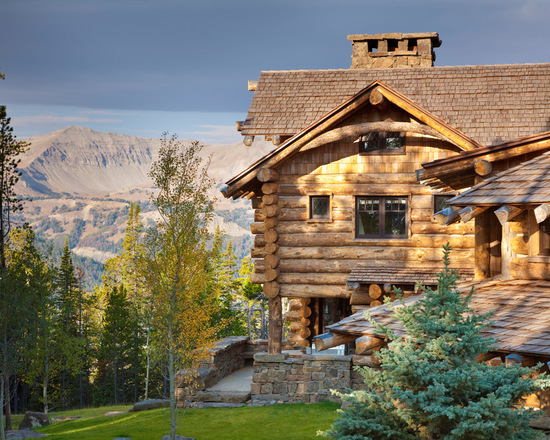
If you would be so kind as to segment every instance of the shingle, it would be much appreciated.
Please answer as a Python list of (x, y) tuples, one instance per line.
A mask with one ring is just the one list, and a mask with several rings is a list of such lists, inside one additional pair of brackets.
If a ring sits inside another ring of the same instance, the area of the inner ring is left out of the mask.
[[(460, 129), (468, 136), (486, 146), (509, 141), (550, 130), (550, 64), (527, 64), (523, 65), (484, 66), (460, 66), (402, 69), (377, 69), (270, 71), (262, 72), (247, 117), (250, 121), (243, 126), (242, 135), (294, 135), (311, 124), (377, 79), (398, 91), (452, 126)], [(313, 110), (305, 111), (298, 106), (305, 104)]]

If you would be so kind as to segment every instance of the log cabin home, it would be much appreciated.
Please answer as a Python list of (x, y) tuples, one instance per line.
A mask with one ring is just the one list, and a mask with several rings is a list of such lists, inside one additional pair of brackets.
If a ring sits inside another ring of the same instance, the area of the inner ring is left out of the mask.
[[(332, 329), (329, 340), (317, 338), (317, 345), (328, 347), (369, 334), (336, 325), (349, 322), (348, 316), (367, 307), (387, 315), (381, 303), (394, 285), (402, 288), (407, 296), (417, 294), (414, 283), (435, 284), (434, 274), (442, 268), (441, 247), (448, 242), (453, 246), (452, 263), (466, 281), (498, 275), (502, 258), (498, 218), (473, 207), (469, 221), (457, 222), (459, 209), (445, 203), (466, 188), (516, 163), (550, 149), (548, 135), (533, 136), (550, 130), (550, 64), (434, 67), (434, 49), (442, 44), (437, 33), (349, 35), (353, 49), (351, 69), (328, 70), (266, 71), (248, 87), (254, 94), (246, 120), (236, 124), (250, 148), (256, 135), (273, 140), (274, 150), (228, 181), (223, 196), (250, 199), (256, 214), (250, 228), (255, 237), (251, 253), (255, 268), (252, 282), (261, 283), (269, 300), (269, 354), (281, 352), (283, 321), (282, 298), (289, 298), (289, 310), (284, 317), (291, 323), (287, 341), (296, 346), (310, 346), (314, 337)], [(486, 218), (485, 243), (476, 247), (479, 220)]]

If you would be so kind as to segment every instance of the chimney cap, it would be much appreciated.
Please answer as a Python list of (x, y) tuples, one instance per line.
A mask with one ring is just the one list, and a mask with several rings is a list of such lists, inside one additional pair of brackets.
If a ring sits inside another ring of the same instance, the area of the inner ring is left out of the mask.
[(440, 47), (441, 41), (437, 32), (428, 32), (426, 33), (395, 33), (369, 34), (352, 34), (347, 36), (347, 40), (357, 41), (380, 40), (385, 40), (392, 39), (396, 40), (415, 39), (428, 39), (428, 38), (432, 40), (433, 47)]

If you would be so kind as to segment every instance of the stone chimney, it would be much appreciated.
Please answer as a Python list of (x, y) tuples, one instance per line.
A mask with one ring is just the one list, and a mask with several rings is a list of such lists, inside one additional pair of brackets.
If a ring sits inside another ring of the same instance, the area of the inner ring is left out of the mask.
[(432, 67), (436, 57), (433, 49), (442, 45), (438, 33), (411, 33), (407, 34), (399, 33), (388, 33), (371, 35), (367, 34), (353, 35), (348, 35), (347, 39), (352, 41), (352, 62), (351, 69), (376, 68), (399, 68), (422, 67)]

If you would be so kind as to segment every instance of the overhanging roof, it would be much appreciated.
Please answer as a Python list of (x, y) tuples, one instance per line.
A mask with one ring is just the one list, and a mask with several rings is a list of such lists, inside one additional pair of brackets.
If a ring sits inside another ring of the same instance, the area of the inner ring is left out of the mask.
[[(369, 104), (369, 98), (371, 93), (376, 90), (386, 99), (393, 104), (409, 113), (419, 123), (401, 123), (399, 131), (418, 132), (439, 138), (456, 146), (459, 150), (466, 151), (482, 147), (478, 143), (421, 107), (413, 101), (380, 81), (375, 81), (355, 95), (343, 102), (309, 126), (294, 136), (278, 148), (265, 156), (238, 175), (226, 182), (227, 187), (223, 192), (226, 197), (241, 197), (250, 193), (258, 183), (255, 179), (257, 171), (261, 168), (273, 168), (294, 155), (312, 148), (316, 148), (327, 143), (332, 142), (334, 138), (326, 136), (329, 131), (355, 111)], [(337, 128), (332, 132), (341, 131), (335, 134), (350, 136), (359, 136), (369, 131), (375, 123), (367, 123), (363, 126), (357, 125), (346, 126)]]

